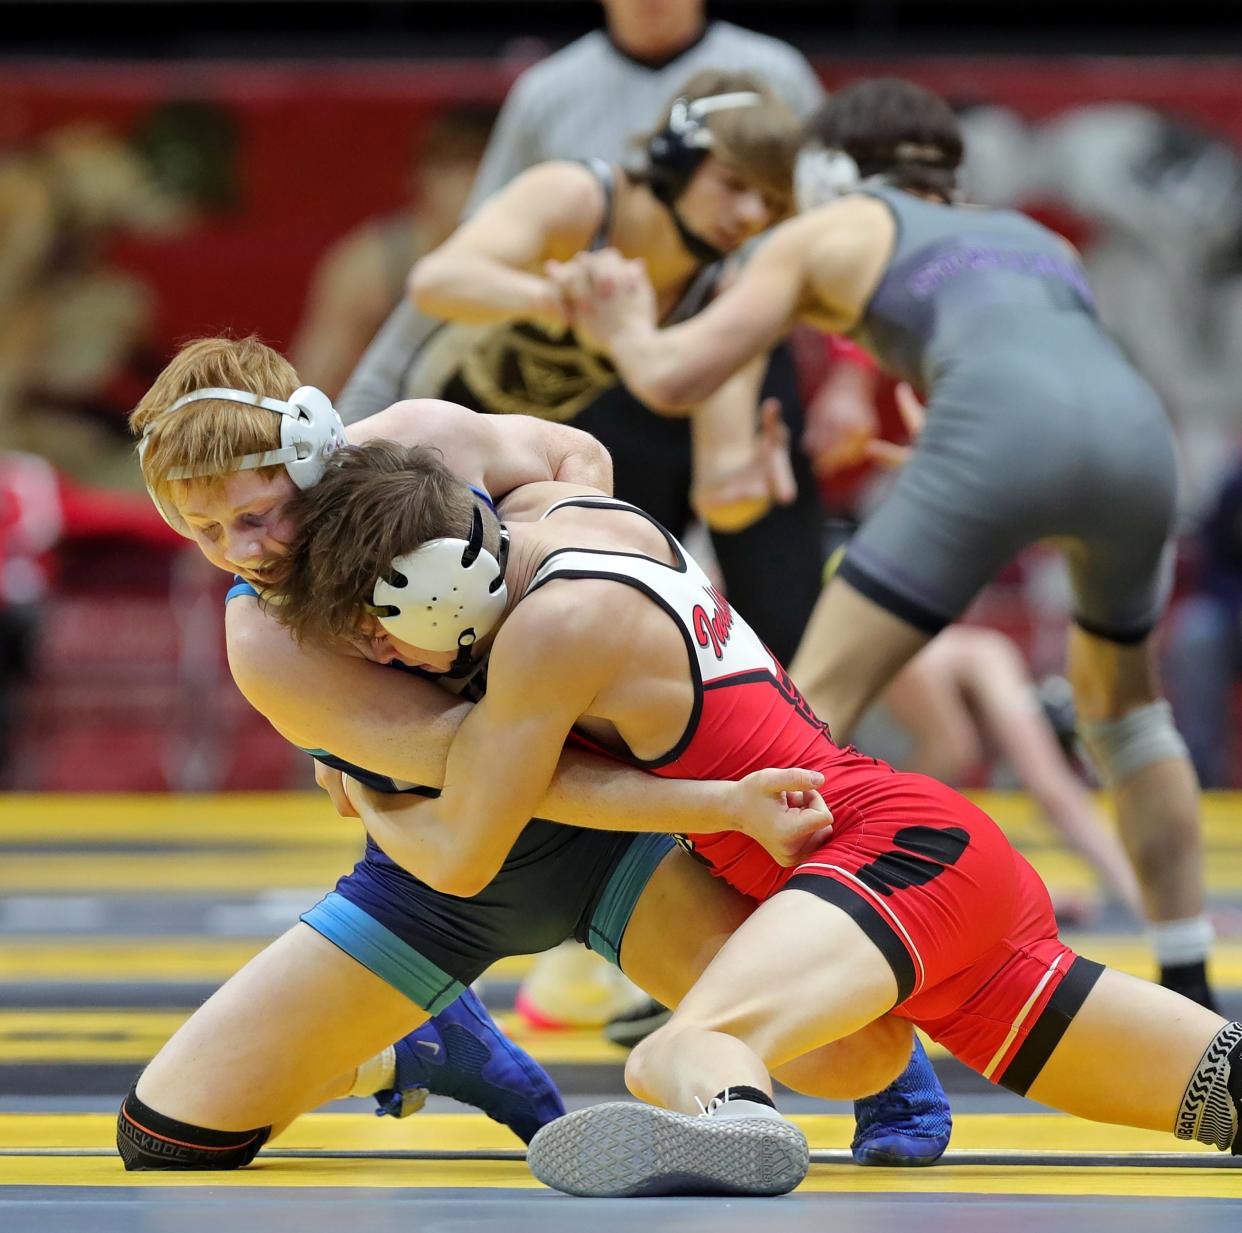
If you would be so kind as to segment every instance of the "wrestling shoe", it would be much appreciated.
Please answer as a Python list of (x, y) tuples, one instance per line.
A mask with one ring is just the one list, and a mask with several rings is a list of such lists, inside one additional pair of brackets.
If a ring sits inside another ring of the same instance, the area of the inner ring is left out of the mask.
[(930, 1165), (940, 1158), (948, 1146), (952, 1127), (951, 1112), (942, 1087), (920, 1042), (916, 1036), (910, 1062), (906, 1068), (890, 1086), (877, 1094), (854, 1102), (856, 1128), (851, 1150), (854, 1161), (861, 1165), (916, 1167)]
[(377, 1116), (405, 1117), (422, 1107), (428, 1093), (447, 1096), (484, 1111), (489, 1117), (508, 1126), (527, 1144), (539, 1128), (565, 1113), (562, 1099), (552, 1079), (534, 1059), (503, 1035), (475, 994), (467, 988), (452, 1005), (395, 1044), (396, 1067), (394, 1087), (374, 1093), (379, 1106)]
[(568, 1194), (589, 1197), (631, 1197), (665, 1195), (775, 1195), (787, 1193), (800, 1183), (809, 1169), (809, 1150), (803, 1131), (768, 1107), (734, 1099), (726, 1102), (735, 1108), (723, 1114), (717, 1097), (704, 1114), (692, 1116), (638, 1103), (611, 1102), (575, 1111), (542, 1128), (530, 1144), (526, 1158), (534, 1176), (548, 1186)]
[(604, 1026), (603, 1034), (610, 1042), (626, 1048), (632, 1048), (671, 1018), (672, 1011), (656, 1000), (649, 997), (637, 1005), (609, 1019)]

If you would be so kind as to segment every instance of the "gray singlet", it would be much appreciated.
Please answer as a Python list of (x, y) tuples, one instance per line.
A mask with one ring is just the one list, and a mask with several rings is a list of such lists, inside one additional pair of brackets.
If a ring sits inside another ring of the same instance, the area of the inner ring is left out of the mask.
[(898, 229), (892, 258), (853, 336), (888, 371), (913, 383), (927, 395), (929, 418), (914, 453), (890, 493), (852, 541), (838, 574), (864, 595), (931, 634), (958, 618), (976, 594), (1019, 550), (1036, 541), (1056, 538), (1066, 550), (1076, 600), (1075, 619), (1087, 631), (1125, 643), (1142, 639), (1156, 623), (1167, 596), (1177, 481), (1171, 429), (1157, 395), (1099, 324), (1080, 263), (1065, 241), (1018, 212), (942, 205), (887, 187), (868, 191), (891, 209)]

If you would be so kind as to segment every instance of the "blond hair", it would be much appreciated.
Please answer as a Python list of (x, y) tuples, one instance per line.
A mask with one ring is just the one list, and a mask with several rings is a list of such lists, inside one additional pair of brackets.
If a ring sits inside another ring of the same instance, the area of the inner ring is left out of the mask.
[(728, 108), (709, 113), (702, 121), (711, 133), (712, 143), (708, 152), (765, 192), (784, 201), (792, 201), (793, 169), (802, 134), (802, 123), (794, 111), (773, 92), (763, 79), (752, 73), (705, 69), (689, 79), (666, 108), (654, 133), (645, 135), (641, 139), (645, 145), (655, 134), (668, 127), (676, 99), (693, 100), (737, 92), (753, 92), (760, 96), (761, 102), (754, 106)]
[[(223, 337), (197, 339), (185, 345), (163, 371), (129, 417), (129, 427), (135, 436), (146, 439), (141, 461), (144, 480), (158, 496), (183, 497), (185, 481), (167, 478), (178, 468), (211, 471), (212, 476), (194, 483), (219, 484), (233, 459), (278, 448), (281, 443), (281, 417), (267, 409), (216, 399), (202, 399), (170, 414), (168, 410), (178, 398), (202, 388), (228, 388), (286, 400), (301, 384), (293, 365), (255, 336), (239, 339)], [(257, 473), (267, 479), (281, 471), (280, 465), (259, 468)]]

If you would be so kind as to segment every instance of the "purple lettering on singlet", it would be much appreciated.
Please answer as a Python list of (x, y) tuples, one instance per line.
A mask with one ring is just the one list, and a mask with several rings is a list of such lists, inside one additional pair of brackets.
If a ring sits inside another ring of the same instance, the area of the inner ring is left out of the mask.
[(906, 280), (906, 286), (913, 298), (927, 300), (946, 282), (966, 272), (997, 270), (1058, 280), (1073, 287), (1087, 305), (1093, 307), (1093, 298), (1080, 268), (1072, 261), (1051, 254), (994, 249), (972, 245), (966, 245), (936, 256), (916, 267)]

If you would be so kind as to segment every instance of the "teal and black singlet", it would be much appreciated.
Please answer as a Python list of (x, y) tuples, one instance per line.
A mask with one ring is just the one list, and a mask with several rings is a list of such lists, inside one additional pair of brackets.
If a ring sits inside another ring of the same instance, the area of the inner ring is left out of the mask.
[[(467, 900), (436, 891), (395, 863), (368, 837), (364, 855), (329, 894), (299, 919), (430, 1013), (438, 1013), (499, 958), (544, 951), (573, 936), (618, 966), (621, 944), (629, 919), (652, 874), (675, 844), (669, 835), (590, 831), (534, 818), (523, 830), (494, 880), (477, 895)], [(324, 750), (307, 750), (313, 757), (380, 791), (437, 795), (436, 790), (397, 782), (339, 759)], [(485, 664), (467, 679), (437, 682), (467, 697), (479, 696), (485, 685)], [(239, 580), (226, 599), (257, 598), (254, 588)], [(436, 677), (394, 663), (394, 667), (434, 681)]]
[(917, 447), (891, 491), (851, 542), (838, 574), (867, 597), (929, 634), (959, 617), (980, 589), (1021, 549), (1037, 540), (1056, 539), (1065, 547), (1075, 594), (1075, 619), (1089, 632), (1122, 642), (1140, 641), (1155, 626), (1167, 598), (1176, 495), (1172, 431), (1158, 396), (1099, 324), (1080, 262), (1057, 235), (1017, 212), (945, 206), (893, 189), (869, 190), (891, 210), (898, 231), (891, 260), (853, 335), (889, 373), (910, 381), (927, 396), (928, 420)]

